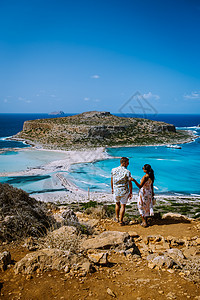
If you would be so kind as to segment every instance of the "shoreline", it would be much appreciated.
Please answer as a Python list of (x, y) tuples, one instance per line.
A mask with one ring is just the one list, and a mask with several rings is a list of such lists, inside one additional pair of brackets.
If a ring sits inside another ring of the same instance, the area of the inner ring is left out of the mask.
[[(69, 172), (71, 165), (81, 163), (91, 163), (100, 160), (116, 158), (108, 154), (106, 149), (109, 148), (132, 147), (157, 147), (169, 145), (168, 143), (164, 144), (144, 145), (132, 145), (104, 147), (98, 147), (86, 149), (69, 150), (53, 149), (44, 148), (41, 144), (37, 143), (28, 140), (12, 137), (6, 137), (10, 140), (17, 140), (30, 145), (30, 147), (22, 148), (16, 148), (11, 151), (45, 151), (58, 153), (62, 153), (66, 154), (66, 158), (62, 160), (55, 160), (51, 162), (44, 165), (41, 164), (39, 167), (33, 167), (29, 169), (18, 172), (8, 172), (0, 173), (0, 177), (25, 176), (43, 175), (51, 173), (54, 173), (54, 178), (55, 182), (68, 190), (62, 191), (49, 192), (30, 194), (30, 196), (38, 200), (46, 202), (60, 202), (64, 203), (93, 201), (114, 203), (112, 194), (105, 192), (100, 192), (96, 191), (92, 192), (89, 192), (80, 188), (73, 183), (67, 178), (64, 185), (62, 184), (62, 180), (58, 178), (57, 174), (61, 173), (62, 171)], [(179, 198), (194, 199), (199, 199), (200, 195), (190, 195), (158, 194), (155, 199), (164, 198), (177, 198), (177, 201)], [(191, 136), (190, 140), (186, 139), (185, 141), (177, 141), (172, 144), (181, 144), (194, 142), (200, 136), (196, 136), (193, 132), (189, 131)], [(132, 202), (136, 202), (138, 200), (133, 200), (138, 196), (135, 193), (133, 196)]]

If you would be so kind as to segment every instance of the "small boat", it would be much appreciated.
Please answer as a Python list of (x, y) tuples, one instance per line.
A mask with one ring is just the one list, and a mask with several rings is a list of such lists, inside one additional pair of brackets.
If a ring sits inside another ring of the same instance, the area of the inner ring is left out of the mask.
[(182, 147), (178, 145), (168, 145), (165, 147), (169, 148), (180, 149), (182, 149)]

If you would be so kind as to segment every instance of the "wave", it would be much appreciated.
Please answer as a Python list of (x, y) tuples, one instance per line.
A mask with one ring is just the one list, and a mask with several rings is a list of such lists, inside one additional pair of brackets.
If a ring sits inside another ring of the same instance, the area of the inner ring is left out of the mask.
[(105, 175), (101, 174), (97, 174), (100, 176), (106, 178), (110, 178), (110, 176)]
[(168, 158), (170, 159), (157, 158), (154, 160), (163, 161), (179, 161), (181, 160), (172, 159)]
[(177, 127), (175, 128), (184, 130), (193, 129), (200, 130), (200, 127), (196, 126), (190, 126), (186, 127), (188, 126), (185, 126), (181, 127)]
[(155, 160), (161, 160), (159, 161), (167, 160), (169, 159), (156, 158), (158, 159)]
[(5, 140), (10, 139), (8, 138), (12, 138), (12, 136), (7, 136), (9, 137), (1, 137), (0, 140), (4, 141)]
[(81, 183), (89, 185), (92, 183), (90, 182), (89, 182), (82, 180), (78, 180), (79, 183)]

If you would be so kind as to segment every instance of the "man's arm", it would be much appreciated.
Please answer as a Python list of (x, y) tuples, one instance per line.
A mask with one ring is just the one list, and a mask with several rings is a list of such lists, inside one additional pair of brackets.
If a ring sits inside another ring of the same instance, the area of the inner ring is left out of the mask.
[(129, 181), (129, 198), (132, 198), (132, 183), (133, 182)]
[(113, 177), (111, 175), (111, 185), (112, 195), (114, 193), (113, 184)]

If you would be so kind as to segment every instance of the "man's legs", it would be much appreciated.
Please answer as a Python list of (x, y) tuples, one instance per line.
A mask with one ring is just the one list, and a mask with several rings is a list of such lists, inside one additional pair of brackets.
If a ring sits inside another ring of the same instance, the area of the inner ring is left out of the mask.
[(126, 204), (121, 204), (120, 215), (120, 220), (119, 218), (121, 224), (123, 221), (123, 216), (124, 218)]
[(120, 202), (116, 202), (115, 208), (116, 216), (117, 221), (119, 221), (119, 217), (120, 207)]

